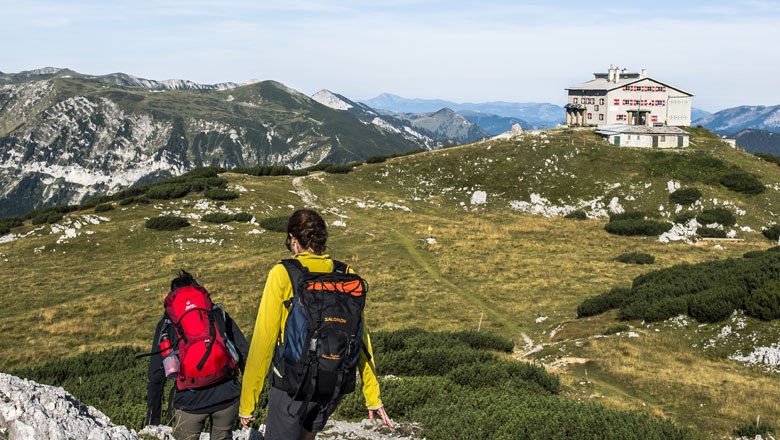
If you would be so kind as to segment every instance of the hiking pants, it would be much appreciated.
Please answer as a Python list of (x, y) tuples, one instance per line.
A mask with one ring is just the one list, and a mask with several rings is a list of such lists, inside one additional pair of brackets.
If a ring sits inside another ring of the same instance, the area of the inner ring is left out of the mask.
[(294, 400), (285, 392), (271, 385), (269, 393), (265, 435), (265, 440), (297, 440), (304, 430), (310, 432), (320, 432), (325, 426), (326, 422), (337, 406), (338, 402), (309, 402), (301, 417), (297, 416), (304, 402)]
[(211, 421), (210, 440), (231, 440), (233, 427), (237, 420), (239, 404), (237, 400), (234, 404), (222, 410), (211, 413), (199, 414), (190, 413), (177, 409), (174, 416), (173, 437), (177, 440), (198, 440), (208, 418), (211, 417)]

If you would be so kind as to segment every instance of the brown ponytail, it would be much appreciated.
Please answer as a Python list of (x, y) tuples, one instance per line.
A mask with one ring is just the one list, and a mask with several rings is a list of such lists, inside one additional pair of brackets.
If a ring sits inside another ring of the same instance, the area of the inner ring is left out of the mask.
[(325, 252), (328, 235), (324, 219), (315, 211), (308, 209), (301, 209), (294, 212), (288, 220), (287, 231), (289, 237), (290, 233), (298, 242), (303, 249), (311, 248), (315, 254), (321, 254)]

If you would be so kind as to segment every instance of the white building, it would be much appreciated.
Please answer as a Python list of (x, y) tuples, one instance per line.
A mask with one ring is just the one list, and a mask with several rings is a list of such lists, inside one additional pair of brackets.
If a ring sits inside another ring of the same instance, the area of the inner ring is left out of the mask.
[(620, 125), (602, 126), (597, 128), (596, 133), (606, 138), (610, 144), (617, 146), (626, 146), (650, 148), (683, 148), (689, 146), (689, 134), (680, 128), (668, 126), (652, 127), (638, 125), (624, 125)]
[(691, 122), (692, 94), (647, 76), (644, 69), (639, 73), (627, 73), (626, 69), (610, 68), (607, 73), (595, 73), (593, 80), (567, 88), (568, 94), (568, 103), (565, 107), (566, 111), (566, 125), (571, 126), (599, 126), (619, 124), (653, 126), (690, 126)]

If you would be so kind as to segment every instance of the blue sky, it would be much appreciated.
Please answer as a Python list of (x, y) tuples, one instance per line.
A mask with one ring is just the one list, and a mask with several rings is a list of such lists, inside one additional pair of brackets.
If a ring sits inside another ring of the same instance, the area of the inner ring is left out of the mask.
[(645, 67), (651, 76), (695, 94), (694, 106), (710, 111), (741, 105), (780, 105), (780, 89), (774, 81), (780, 71), (780, 1), (743, 0), (698, 2), (658, 0), (645, 5), (635, 2), (533, 1), (437, 1), (384, 0), (371, 2), (351, 0), (222, 1), (0, 0), (3, 22), (0, 32), (0, 72), (14, 72), (47, 66), (67, 67), (83, 73), (102, 74), (119, 71), (150, 79), (182, 78), (205, 83), (274, 79), (310, 95), (323, 87), (359, 101), (386, 92), (412, 98), (437, 98), (463, 102), (502, 101), (564, 103), (566, 86), (592, 79), (592, 73), (604, 71), (612, 64), (635, 71)]

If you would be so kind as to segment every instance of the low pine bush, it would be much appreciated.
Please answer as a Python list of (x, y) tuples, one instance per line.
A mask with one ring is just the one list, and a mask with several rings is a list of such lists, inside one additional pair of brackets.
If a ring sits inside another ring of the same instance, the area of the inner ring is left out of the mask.
[(736, 310), (744, 310), (747, 315), (766, 320), (780, 319), (780, 252), (758, 252), (750, 258), (730, 259), (689, 265), (683, 264), (647, 273), (635, 278), (630, 289), (618, 289), (587, 299), (580, 304), (577, 310), (578, 317), (592, 316), (619, 307), (618, 317), (622, 320), (640, 319), (650, 321), (662, 320), (684, 313), (702, 322), (718, 322), (728, 317)]
[(719, 180), (720, 184), (733, 191), (746, 194), (759, 194), (765, 191), (766, 187), (761, 182), (758, 178), (753, 175), (743, 171), (739, 171), (723, 175)]
[(696, 213), (691, 211), (688, 211), (677, 215), (673, 218), (673, 222), (679, 224), (686, 224), (692, 219), (696, 218), (697, 214)]
[(766, 255), (766, 252), (762, 251), (749, 251), (744, 254), (743, 253), (743, 258), (758, 258), (762, 257)]
[(389, 157), (390, 156), (384, 155), (379, 155), (377, 156), (372, 156), (367, 159), (366, 160), (366, 164), (370, 164), (381, 163), (385, 162)]
[(219, 188), (209, 188), (204, 192), (204, 196), (212, 200), (224, 201), (231, 200), (238, 198), (239, 194), (235, 192), (226, 190)]
[(780, 165), (780, 156), (775, 155), (767, 153), (755, 153), (754, 155), (766, 161), (774, 163), (777, 165)]
[(205, 222), (214, 223), (227, 223), (233, 221), (233, 216), (229, 214), (225, 213), (210, 213), (202, 216), (201, 220)]
[(767, 438), (769, 434), (774, 434), (776, 431), (773, 425), (764, 421), (759, 421), (758, 423), (750, 421), (740, 426), (733, 431), (733, 434), (741, 438), (746, 437), (752, 439), (759, 437)]
[(581, 318), (598, 315), (612, 309), (617, 308), (629, 301), (631, 290), (624, 288), (614, 288), (609, 291), (595, 297), (588, 298), (579, 305), (577, 309), (577, 317)]
[(136, 197), (127, 197), (129, 198), (124, 198), (119, 201), (118, 204), (121, 206), (126, 206), (132, 204), (136, 202)]
[(587, 215), (585, 211), (581, 210), (576, 210), (569, 213), (564, 216), (565, 219), (581, 220), (585, 220), (587, 219)]
[(647, 216), (646, 212), (636, 211), (626, 211), (628, 212), (614, 214), (610, 215), (610, 222), (616, 221), (631, 220), (644, 220)]
[(96, 213), (107, 212), (113, 210), (114, 210), (114, 206), (112, 204), (108, 203), (107, 204), (103, 204), (95, 206), (94, 211)]
[(265, 166), (243, 167), (236, 167), (230, 170), (231, 172), (245, 174), (255, 176), (274, 176), (289, 175), (292, 171), (286, 166), (275, 165), (271, 166)]
[(38, 215), (31, 219), (32, 226), (33, 225), (37, 225), (46, 224), (48, 219), (49, 214), (47, 213), (43, 213), (39, 215)]
[(161, 184), (150, 187), (145, 193), (145, 197), (151, 199), (166, 200), (180, 198), (186, 196), (190, 191), (189, 185), (182, 183), (173, 183), (169, 184)]
[(233, 215), (232, 220), (238, 222), (242, 222), (244, 223), (249, 222), (254, 218), (253, 215), (245, 212), (240, 212)]
[(725, 230), (715, 228), (703, 227), (697, 227), (697, 235), (703, 238), (727, 238), (727, 234)]
[(768, 321), (780, 318), (780, 281), (775, 281), (753, 291), (747, 296), (745, 303), (745, 308), (748, 314), (763, 320)]
[(775, 224), (766, 229), (762, 231), (762, 234), (768, 239), (774, 242), (777, 242), (780, 238), (780, 224)]
[(653, 264), (655, 261), (655, 257), (649, 254), (640, 252), (632, 252), (623, 254), (615, 258), (616, 261), (629, 264), (637, 264), (641, 265), (646, 264)]
[(626, 219), (628, 220), (613, 220), (606, 224), (605, 230), (611, 234), (627, 236), (656, 236), (668, 231), (674, 226), (670, 223), (650, 220)]
[(629, 331), (630, 327), (628, 325), (622, 324), (624, 325), (619, 325), (607, 328), (602, 334), (606, 336)]
[(159, 217), (148, 219), (145, 224), (146, 228), (167, 231), (176, 230), (190, 226), (190, 223), (184, 218), (176, 216), (159, 216)]
[(691, 187), (689, 188), (681, 188), (671, 193), (669, 197), (670, 202), (677, 204), (684, 205), (690, 205), (694, 203), (702, 197), (701, 191), (696, 188)]
[(331, 174), (346, 174), (354, 170), (354, 164), (334, 164), (329, 166), (324, 169), (325, 172)]
[(288, 217), (284, 216), (277, 217), (273, 217), (262, 219), (257, 223), (265, 229), (270, 231), (286, 233), (287, 229)]
[(702, 225), (717, 224), (725, 226), (732, 226), (736, 224), (736, 218), (732, 212), (724, 208), (715, 208), (702, 211), (697, 217), (697, 222)]
[(50, 224), (54, 224), (58, 222), (64, 218), (62, 214), (56, 212), (49, 214), (47, 217), (46, 223)]

